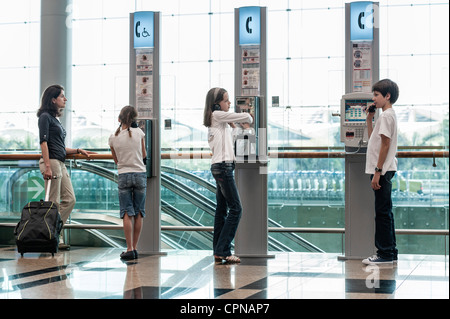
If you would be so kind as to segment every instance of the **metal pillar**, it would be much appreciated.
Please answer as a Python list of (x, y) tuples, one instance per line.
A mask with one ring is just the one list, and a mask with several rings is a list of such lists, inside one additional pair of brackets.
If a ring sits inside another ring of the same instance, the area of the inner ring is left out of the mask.
[(71, 125), (72, 105), (71, 100), (72, 74), (72, 36), (70, 16), (72, 9), (72, 0), (41, 0), (40, 42), (40, 94), (42, 94), (47, 87), (54, 84), (62, 85), (65, 89), (65, 94), (68, 100), (66, 104), (66, 109), (63, 115), (60, 119), (62, 124), (66, 130), (66, 136), (67, 146), (71, 148)]
[[(371, 87), (379, 78), (379, 6), (378, 2), (360, 1), (360, 2), (345, 3), (345, 93), (360, 92), (371, 92)], [(371, 188), (369, 175), (365, 174), (366, 148), (362, 147), (360, 151), (356, 154), (352, 152), (347, 153), (345, 157), (345, 255), (337, 259), (362, 259), (375, 254), (374, 238), (375, 232), (374, 207), (374, 196)], [(346, 151), (354, 149), (346, 146)], [(341, 109), (341, 117), (345, 115)]]
[(370, 187), (370, 180), (369, 175), (365, 174), (365, 164), (366, 158), (365, 154), (348, 154), (345, 158), (345, 259), (363, 259), (376, 253), (374, 242), (375, 226), (374, 221), (374, 197), (372, 189)]
[[(243, 212), (235, 238), (235, 254), (242, 257), (275, 257), (268, 254), (268, 236), (267, 175), (268, 171), (267, 148), (267, 54), (266, 28), (267, 12), (267, 7), (244, 7), (235, 9), (235, 96), (259, 96), (259, 103), (258, 118), (254, 122), (258, 124), (256, 142), (258, 146), (258, 152), (253, 159), (236, 157), (236, 164), (235, 177), (242, 204)], [(255, 76), (250, 80), (246, 80), (247, 72), (252, 72)], [(247, 60), (255, 58), (251, 61)]]
[[(166, 255), (161, 251), (161, 172), (160, 131), (160, 18), (160, 12), (137, 12), (130, 14), (130, 81), (129, 94), (130, 105), (136, 106), (138, 112), (139, 126), (145, 131), (146, 137), (147, 159), (147, 179), (146, 216), (143, 220), (143, 228), (138, 246), (139, 251), (147, 254)], [(150, 44), (142, 43), (136, 46), (137, 40), (150, 40)], [(140, 17), (135, 19), (135, 15)], [(150, 15), (151, 19), (147, 20)]]

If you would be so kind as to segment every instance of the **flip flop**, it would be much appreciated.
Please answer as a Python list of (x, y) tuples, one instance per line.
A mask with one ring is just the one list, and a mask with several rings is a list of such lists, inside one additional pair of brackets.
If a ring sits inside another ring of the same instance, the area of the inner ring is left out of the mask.
[(227, 256), (225, 259), (225, 262), (228, 263), (240, 263), (241, 261), (239, 257), (232, 255), (231, 256)]
[(232, 255), (226, 257), (218, 256), (214, 255), (214, 258), (215, 262), (222, 263), (222, 262), (229, 263), (240, 263), (241, 261), (239, 257)]

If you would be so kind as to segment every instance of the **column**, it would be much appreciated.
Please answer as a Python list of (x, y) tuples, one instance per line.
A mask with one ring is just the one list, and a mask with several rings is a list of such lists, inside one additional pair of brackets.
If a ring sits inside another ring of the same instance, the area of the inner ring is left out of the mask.
[(129, 96), (130, 104), (136, 107), (138, 114), (139, 126), (145, 131), (146, 137), (147, 163), (147, 177), (146, 216), (143, 221), (143, 228), (139, 242), (138, 250), (144, 253), (158, 255), (166, 255), (160, 251), (161, 247), (161, 164), (160, 129), (160, 18), (161, 12), (141, 11), (130, 14), (130, 53)]
[(62, 85), (65, 89), (65, 94), (68, 100), (66, 105), (66, 109), (63, 115), (60, 119), (67, 132), (66, 138), (67, 146), (71, 147), (71, 114), (72, 109), (71, 96), (71, 89), (72, 47), (71, 15), (72, 9), (72, 0), (41, 0), (41, 27), (40, 34), (41, 38), (40, 61), (40, 96), (48, 86), (55, 84)]

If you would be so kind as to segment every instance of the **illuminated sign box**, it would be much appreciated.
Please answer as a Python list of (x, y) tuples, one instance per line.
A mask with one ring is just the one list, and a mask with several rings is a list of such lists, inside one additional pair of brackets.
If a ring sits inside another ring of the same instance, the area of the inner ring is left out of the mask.
[(139, 12), (134, 12), (134, 48), (154, 48), (154, 12), (146, 11)]
[(350, 41), (373, 41), (374, 13), (374, 7), (373, 2), (362, 1), (360, 2), (354, 2), (350, 3)]
[(239, 9), (239, 45), (259, 45), (261, 42), (261, 7), (243, 7)]

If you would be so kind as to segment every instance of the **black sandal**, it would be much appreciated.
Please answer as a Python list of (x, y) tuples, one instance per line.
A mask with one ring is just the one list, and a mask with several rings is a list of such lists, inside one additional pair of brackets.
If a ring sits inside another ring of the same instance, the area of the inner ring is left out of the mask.
[(124, 260), (131, 260), (135, 259), (135, 256), (134, 251), (126, 251), (128, 252), (123, 252), (120, 254), (120, 258)]

